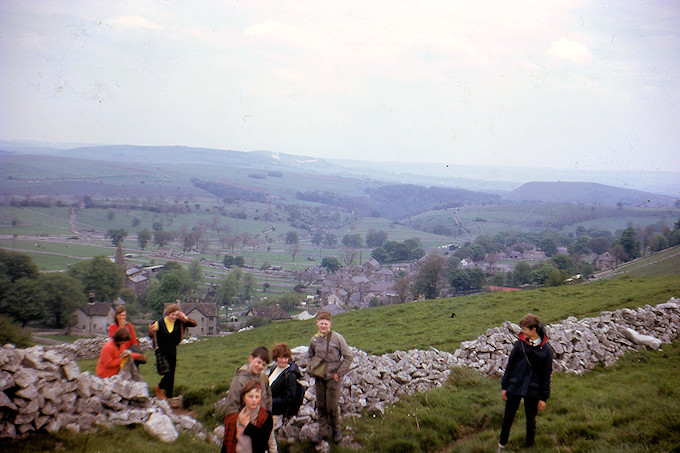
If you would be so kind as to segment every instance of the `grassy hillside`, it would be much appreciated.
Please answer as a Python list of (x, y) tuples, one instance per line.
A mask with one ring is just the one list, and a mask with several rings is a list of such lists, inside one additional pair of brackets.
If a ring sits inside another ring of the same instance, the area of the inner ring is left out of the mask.
[[(680, 294), (680, 275), (643, 278), (625, 277), (588, 284), (514, 293), (492, 294), (420, 302), (355, 311), (335, 317), (333, 327), (347, 338), (349, 344), (371, 353), (431, 347), (454, 351), (463, 340), (470, 340), (508, 319), (516, 321), (529, 311), (539, 314), (548, 322), (557, 322), (571, 315), (579, 318), (598, 315), (601, 311), (661, 303)], [(680, 394), (677, 389), (676, 365), (680, 359), (680, 341), (661, 350), (628, 354), (610, 369), (599, 368), (582, 376), (554, 375), (552, 396), (547, 411), (539, 415), (536, 451), (602, 452), (617, 451), (672, 451), (680, 442)], [(499, 396), (499, 379), (481, 377), (471, 370), (456, 370), (444, 388), (403, 400), (382, 415), (344, 421), (365, 447), (360, 451), (411, 452), (427, 451), (474, 452), (494, 451), (504, 407)], [(184, 395), (186, 404), (196, 411), (209, 429), (220, 421), (211, 420), (212, 403), (224, 396), (236, 368), (245, 362), (252, 348), (260, 343), (269, 346), (283, 340), (294, 346), (307, 344), (315, 329), (313, 321), (289, 322), (268, 325), (251, 331), (180, 346), (176, 389)], [(184, 435), (172, 446), (158, 444), (139, 428), (117, 428), (111, 431), (101, 429), (94, 435), (62, 433), (54, 435), (43, 434), (19, 441), (0, 441), (2, 451), (99, 451), (103, 452), (186, 451), (214, 451), (218, 449)], [(519, 412), (511, 434), (510, 449), (518, 449), (523, 439), (523, 416)], [(141, 369), (151, 387), (158, 382), (152, 361)], [(294, 446), (282, 445), (282, 451), (312, 453), (314, 447), (306, 443)], [(81, 370), (94, 372), (96, 360), (80, 362)], [(457, 315), (454, 320), (449, 316), (453, 310)]]

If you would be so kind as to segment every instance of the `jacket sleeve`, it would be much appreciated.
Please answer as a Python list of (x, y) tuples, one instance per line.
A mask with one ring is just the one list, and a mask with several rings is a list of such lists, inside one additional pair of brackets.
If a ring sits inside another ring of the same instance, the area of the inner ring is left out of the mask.
[(310, 345), (308, 349), (308, 355), (310, 358), (315, 356), (315, 345), (314, 338), (313, 336), (310, 340)]
[(353, 354), (346, 341), (343, 337), (338, 335), (340, 350), (342, 357), (342, 361), (340, 366), (336, 372), (341, 379), (348, 371), (350, 367), (353, 360)]
[(109, 325), (108, 330), (108, 334), (109, 338), (111, 338), (118, 328), (118, 326), (115, 322), (114, 324)]
[(511, 353), (507, 363), (505, 371), (503, 377), (501, 381), (501, 387), (503, 390), (507, 390), (509, 383), (510, 378), (514, 371), (519, 352), (519, 344), (520, 343), (516, 342)]
[(252, 440), (253, 451), (268, 451), (268, 445), (269, 439), (273, 426), (273, 420), (271, 414), (268, 414), (267, 418), (261, 427), (258, 427), (252, 423), (249, 423), (244, 430), (244, 434), (249, 436)]
[(130, 340), (130, 344), (139, 346), (139, 343), (136, 337), (136, 335), (132, 323), (128, 323), (127, 325), (128, 325), (131, 338)]
[(271, 389), (269, 385), (268, 378), (267, 374), (263, 371), (260, 375), (261, 384), (263, 388), (263, 392), (262, 396), (261, 405), (263, 407), (271, 413), (272, 409), (272, 394)]
[(278, 398), (279, 402), (282, 406), (287, 407), (293, 404), (295, 400), (296, 394), (297, 385), (296, 383), (297, 379), (297, 375), (292, 371), (288, 370), (283, 377), (285, 379), (284, 383), (283, 394)]
[(227, 394), (227, 398), (225, 406), (227, 414), (238, 412), (240, 405), (240, 392), (242, 385), (239, 380), (237, 375), (232, 380), (230, 387)]
[(541, 386), (540, 390), (539, 399), (545, 402), (550, 397), (551, 389), (552, 371), (553, 365), (554, 351), (550, 345), (546, 344), (545, 346), (550, 349), (546, 361), (542, 365)]

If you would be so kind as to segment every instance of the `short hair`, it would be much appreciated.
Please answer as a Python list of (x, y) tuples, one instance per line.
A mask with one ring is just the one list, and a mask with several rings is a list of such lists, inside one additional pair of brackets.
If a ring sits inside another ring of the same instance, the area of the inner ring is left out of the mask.
[(115, 309), (115, 316), (123, 312), (126, 312), (126, 307), (123, 305), (117, 305)]
[(534, 328), (538, 331), (540, 329), (541, 325), (541, 319), (537, 316), (533, 314), (530, 313), (525, 316), (519, 323), (520, 327), (525, 327), (529, 329)]
[(112, 339), (116, 342), (122, 342), (129, 341), (131, 338), (130, 333), (128, 329), (124, 327), (120, 327), (122, 328), (117, 329), (112, 336)]
[(262, 385), (260, 381), (256, 379), (252, 379), (245, 384), (242, 388), (240, 392), (240, 403), (241, 407), (245, 406), (244, 400), (244, 396), (249, 392), (254, 389), (258, 389), (262, 393)]
[(268, 363), (270, 359), (270, 354), (268, 349), (264, 346), (258, 346), (251, 352), (251, 356), (254, 358), (258, 358), (262, 359), (265, 363)]
[(291, 348), (289, 347), (287, 343), (278, 343), (280, 344), (276, 344), (272, 351), (273, 360), (275, 360), (280, 357), (288, 357), (290, 360), (292, 353)]
[(332, 316), (330, 312), (323, 310), (322, 310), (318, 312), (317, 317), (318, 320), (325, 319), (331, 321)]
[(165, 310), (165, 314), (168, 315), (172, 313), (180, 310), (180, 306), (176, 304), (172, 303), (167, 306)]

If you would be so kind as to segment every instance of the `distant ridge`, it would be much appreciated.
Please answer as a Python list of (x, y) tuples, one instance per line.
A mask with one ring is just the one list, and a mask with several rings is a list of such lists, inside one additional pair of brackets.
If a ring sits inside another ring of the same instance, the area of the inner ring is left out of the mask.
[(565, 203), (613, 206), (619, 203), (630, 206), (645, 206), (654, 207), (673, 206), (676, 201), (674, 197), (635, 190), (615, 187), (597, 183), (583, 182), (547, 182), (536, 181), (526, 183), (507, 194), (504, 198), (510, 201), (528, 201), (554, 203)]

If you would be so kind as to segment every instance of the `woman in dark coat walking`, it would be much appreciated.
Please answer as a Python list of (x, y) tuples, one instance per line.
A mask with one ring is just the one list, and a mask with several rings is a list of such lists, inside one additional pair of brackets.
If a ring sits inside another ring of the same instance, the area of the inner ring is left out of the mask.
[(526, 419), (526, 442), (525, 446), (530, 447), (534, 445), (536, 427), (536, 416), (538, 412), (544, 410), (551, 390), (552, 365), (554, 352), (548, 341), (547, 335), (539, 317), (529, 313), (519, 322), (522, 330), (511, 352), (501, 384), (502, 389), (501, 396), (506, 403), (499, 443), (499, 453), (503, 450), (508, 441), (510, 429), (521, 399), (524, 399)]

